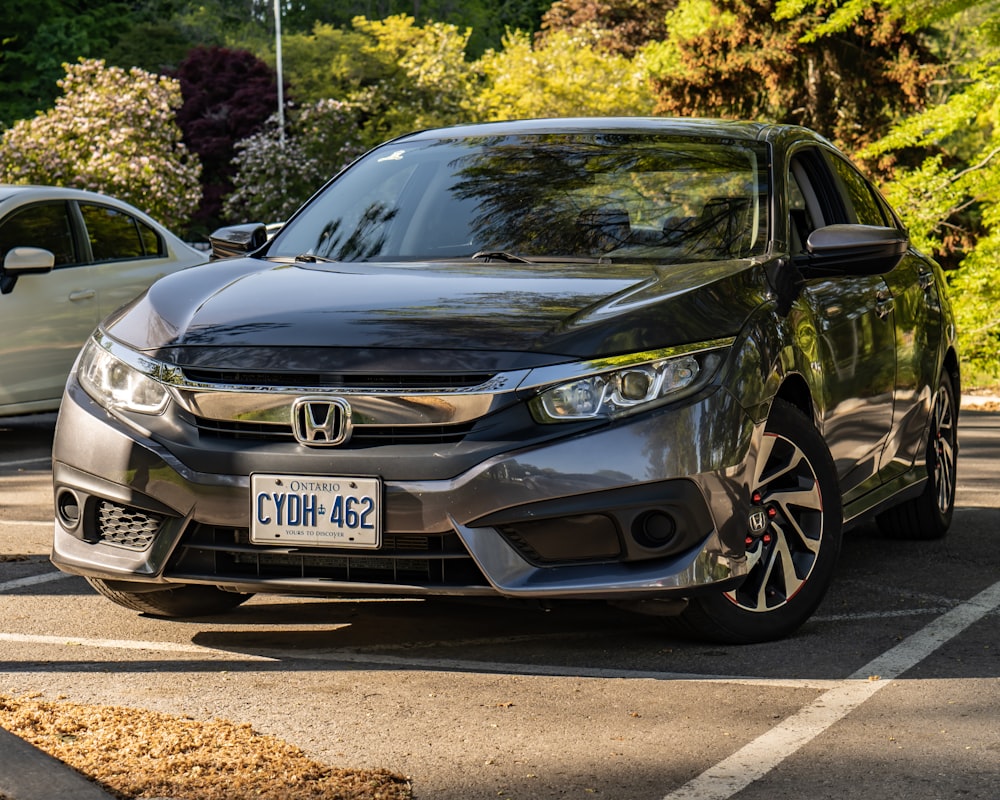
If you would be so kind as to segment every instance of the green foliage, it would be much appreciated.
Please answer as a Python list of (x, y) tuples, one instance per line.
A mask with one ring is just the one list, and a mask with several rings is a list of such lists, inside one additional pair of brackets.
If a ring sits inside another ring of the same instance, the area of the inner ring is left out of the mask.
[(200, 200), (200, 163), (183, 145), (174, 114), (181, 101), (178, 82), (136, 69), (125, 71), (96, 60), (82, 60), (76, 65), (66, 65), (66, 76), (57, 83), (63, 92), (51, 110), (15, 124), (0, 139), (0, 181), (68, 186), (108, 193), (130, 202), (173, 228), (183, 228)]
[(867, 10), (836, 36), (814, 39), (810, 34), (823, 18), (804, 7), (795, 6), (796, 13), (775, 19), (772, 2), (749, 0), (680, 0), (667, 18), (668, 38), (648, 45), (647, 53), (658, 96), (658, 113), (766, 120), (801, 124), (817, 130), (848, 149), (855, 149), (873, 139), (900, 115), (923, 106), (929, 81), (937, 70), (920, 38), (905, 31), (899, 21), (873, 8)]
[(403, 15), (413, 17), (417, 25), (423, 26), (431, 22), (445, 22), (471, 32), (466, 47), (466, 56), (475, 59), (488, 49), (498, 47), (506, 29), (537, 30), (541, 16), (550, 5), (549, 0), (298, 0), (294, 3), (285, 3), (282, 26), (287, 33), (308, 33), (319, 22), (337, 28), (348, 29), (355, 18), (380, 19)]
[[(973, 24), (960, 38), (956, 53), (955, 38), (949, 35), (947, 51), (953, 58), (941, 102), (899, 121), (886, 135), (860, 153), (889, 165), (901, 162), (885, 190), (908, 224), (915, 243), (936, 255), (949, 268), (963, 362), (966, 371), (981, 380), (1000, 383), (1000, 10), (994, 2), (978, 0), (952, 0), (946, 3), (933, 3), (928, 0), (887, 0), (886, 7), (909, 26), (935, 24), (937, 31), (954, 31), (956, 25)], [(818, 35), (838, 34), (867, 5), (858, 0), (850, 0), (814, 32)], [(783, 14), (807, 4), (806, 0), (783, 0), (779, 7)]]
[(37, 110), (50, 107), (58, 93), (57, 82), (63, 73), (63, 63), (102, 54), (121, 36), (119, 20), (129, 12), (124, 2), (94, 0), (84, 5), (56, 0), (35, 0), (31, 3), (5, 4), (0, 31), (0, 128), (32, 115)]
[(489, 120), (559, 116), (575, 116), (646, 115), (652, 112), (654, 103), (643, 62), (603, 51), (586, 38), (578, 37), (566, 30), (556, 30), (547, 35), (542, 44), (533, 44), (530, 36), (523, 32), (509, 32), (505, 38), (503, 51), (488, 51), (479, 62), (486, 83), (476, 98), (475, 112), (478, 117)]
[(465, 58), (465, 47), (471, 32), (450, 24), (431, 22), (419, 27), (413, 17), (399, 15), (380, 20), (354, 19), (354, 29), (370, 38), (362, 53), (382, 65), (382, 74), (350, 98), (364, 108), (369, 116), (363, 131), (364, 140), (371, 144), (412, 130), (455, 123), (467, 117), (467, 110), (474, 87), (473, 67)]
[(293, 91), (295, 100), (306, 105), (327, 98), (343, 99), (383, 78), (389, 73), (391, 65), (386, 65), (367, 49), (372, 43), (371, 38), (355, 30), (339, 28), (323, 23), (316, 23), (311, 32), (285, 35), (282, 40), (284, 77)]
[(286, 37), (283, 46), (284, 71), (298, 101), (307, 104), (330, 98), (347, 102), (360, 110), (357, 120), (362, 141), (370, 147), (387, 138), (417, 129), (454, 123), (466, 119), (476, 85), (474, 65), (466, 60), (465, 51), (470, 31), (437, 21), (418, 26), (413, 17), (399, 15), (382, 20), (355, 19), (351, 30), (336, 29), (328, 25), (317, 25), (311, 33)]

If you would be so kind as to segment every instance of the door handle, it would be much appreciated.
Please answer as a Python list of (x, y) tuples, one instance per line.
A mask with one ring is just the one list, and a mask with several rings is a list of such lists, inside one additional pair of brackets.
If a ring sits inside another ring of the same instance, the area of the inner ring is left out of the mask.
[(74, 291), (69, 294), (69, 301), (76, 302), (91, 299), (96, 296), (96, 290), (92, 289), (85, 290), (80, 290)]
[(891, 293), (879, 291), (876, 296), (875, 310), (880, 319), (884, 319), (890, 315), (894, 309), (894, 300)]

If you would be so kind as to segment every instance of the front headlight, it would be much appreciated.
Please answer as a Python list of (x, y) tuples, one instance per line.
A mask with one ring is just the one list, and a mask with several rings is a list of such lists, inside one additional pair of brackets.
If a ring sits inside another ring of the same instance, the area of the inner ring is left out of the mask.
[[(92, 338), (81, 352), (76, 372), (78, 380), (86, 392), (98, 403), (109, 410), (127, 411), (150, 415), (162, 414), (170, 398), (164, 385), (148, 375), (138, 364), (133, 365), (114, 355)], [(134, 354), (136, 362), (141, 362), (141, 356)]]
[(530, 404), (537, 421), (545, 423), (617, 417), (676, 399), (703, 386), (721, 363), (722, 348), (717, 341), (705, 348), (698, 348), (698, 352), (676, 353), (664, 351), (664, 357), (657, 358), (648, 353), (626, 356), (578, 365), (581, 372), (589, 372), (542, 389)]

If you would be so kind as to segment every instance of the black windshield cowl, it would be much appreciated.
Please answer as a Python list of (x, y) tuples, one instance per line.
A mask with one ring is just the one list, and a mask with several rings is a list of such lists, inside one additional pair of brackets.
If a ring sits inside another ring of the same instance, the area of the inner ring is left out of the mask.
[(295, 257), (295, 262), (310, 263), (338, 263), (335, 259), (326, 258), (324, 257), (309, 253), (304, 253)]
[(531, 259), (506, 251), (494, 251), (482, 250), (473, 254), (470, 258), (477, 260), (481, 259), (487, 262), (496, 261), (501, 261), (511, 263), (534, 263)]

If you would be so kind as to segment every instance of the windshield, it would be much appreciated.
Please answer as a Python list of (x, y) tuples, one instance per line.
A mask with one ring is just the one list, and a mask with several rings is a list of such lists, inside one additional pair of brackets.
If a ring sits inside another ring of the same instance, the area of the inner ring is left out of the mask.
[(563, 133), (444, 139), (385, 145), (362, 158), (321, 193), (277, 235), (267, 254), (273, 257), (309, 256), (340, 261), (396, 261), (464, 258), (585, 259), (685, 261), (730, 259), (760, 254), (766, 246), (767, 175), (765, 146), (756, 143), (632, 134)]

